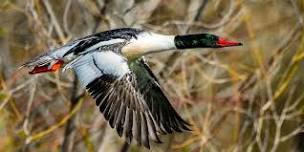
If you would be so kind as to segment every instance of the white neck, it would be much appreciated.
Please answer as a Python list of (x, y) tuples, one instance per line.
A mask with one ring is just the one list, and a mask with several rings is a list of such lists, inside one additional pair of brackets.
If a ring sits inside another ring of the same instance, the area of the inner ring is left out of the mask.
[(128, 44), (122, 48), (122, 53), (125, 57), (130, 58), (136, 58), (147, 54), (160, 52), (172, 49), (176, 49), (174, 41), (174, 37), (176, 36), (170, 35), (163, 35), (155, 33), (147, 32), (145, 32), (140, 34), (137, 36), (137, 40), (136, 38), (130, 40), (129, 44)]

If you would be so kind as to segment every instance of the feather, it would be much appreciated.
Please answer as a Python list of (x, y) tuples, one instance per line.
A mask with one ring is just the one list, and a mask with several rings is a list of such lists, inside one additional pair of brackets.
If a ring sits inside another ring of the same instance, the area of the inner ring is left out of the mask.
[(125, 122), (124, 133), (128, 143), (130, 144), (132, 140), (133, 136), (132, 132), (133, 122), (133, 111), (128, 108), (127, 109), (126, 118)]
[[(146, 64), (141, 60), (134, 61), (128, 64), (128, 71), (122, 76), (117, 75), (117, 73), (103, 73), (111, 66), (119, 66), (117, 65), (108, 65), (112, 62), (108, 61), (103, 63), (99, 62), (100, 58), (95, 58), (93, 64), (90, 62), (83, 62), (89, 65), (79, 65), (74, 68), (85, 66), (81, 68), (87, 68), (98, 69), (101, 75), (97, 77), (86, 85), (86, 87), (92, 97), (96, 99), (96, 104), (104, 115), (105, 119), (109, 121), (109, 125), (113, 128), (115, 128), (119, 136), (124, 136), (127, 142), (131, 144), (133, 137), (138, 144), (150, 149), (150, 140), (158, 143), (162, 143), (158, 136), (160, 134), (165, 134), (187, 130), (189, 124), (184, 121), (177, 113), (171, 105), (161, 89), (156, 78)], [(121, 60), (122, 64), (127, 64), (125, 60)], [(108, 67), (103, 66), (107, 63)], [(113, 62), (117, 62), (116, 58)], [(86, 79), (81, 77), (78, 79)]]
[(149, 134), (147, 126), (147, 122), (144, 114), (143, 113), (143, 112), (140, 113), (141, 121), (141, 143), (146, 147), (149, 149), (150, 149), (149, 138), (148, 140)]

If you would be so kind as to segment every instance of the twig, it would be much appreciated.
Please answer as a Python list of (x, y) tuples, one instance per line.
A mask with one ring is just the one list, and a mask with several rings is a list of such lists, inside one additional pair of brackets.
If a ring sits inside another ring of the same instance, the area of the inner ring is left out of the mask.
[(56, 31), (58, 35), (61, 42), (65, 42), (66, 38), (65, 40), (65, 35), (61, 28), (59, 23), (55, 15), (51, 6), (51, 5), (48, 0), (44, 0), (42, 1), (45, 7), (51, 18), (51, 20), (54, 25)]
[(121, 152), (128, 152), (130, 145), (126, 142), (125, 142), (120, 151)]
[[(61, 151), (66, 152), (72, 152), (73, 150), (74, 145), (75, 133), (74, 131), (76, 127), (76, 120), (77, 114), (76, 114), (72, 116), (68, 121), (65, 128), (64, 139), (61, 149)], [(70, 99), (71, 103), (70, 108), (70, 112), (73, 110), (79, 101), (79, 98), (77, 97), (78, 87), (78, 80), (75, 73), (74, 72), (73, 86), (71, 90), (71, 95)]]
[[(300, 30), (301, 32), (301, 25), (299, 24), (294, 27), (294, 28), (286, 38), (281, 44), (279, 48), (277, 49), (276, 50), (273, 56), (269, 57), (271, 58), (269, 59), (266, 67), (270, 67), (269, 69), (275, 65), (275, 62), (274, 62), (277, 57), (281, 56), (289, 45), (294, 41), (298, 39), (297, 33), (298, 34)], [(246, 80), (241, 83), (239, 88), (238, 89), (239, 92), (244, 93), (250, 88), (257, 82), (257, 78), (256, 75), (250, 75)]]
[(63, 118), (56, 124), (42, 131), (32, 135), (26, 139), (26, 144), (27, 144), (33, 141), (40, 139), (50, 133), (62, 126), (77, 112), (78, 112), (83, 102), (83, 95), (80, 95), (78, 99), (80, 100), (72, 111)]
[[(64, 136), (64, 140), (61, 149), (61, 151), (66, 152), (72, 152), (73, 150), (74, 145), (75, 127), (75, 120), (77, 116), (76, 113), (74, 116), (69, 119), (66, 125)], [(77, 97), (77, 93), (79, 89), (78, 86), (79, 86), (77, 77), (75, 73), (74, 72), (73, 85), (73, 86), (71, 90), (71, 100), (70, 112), (76, 106), (79, 101), (79, 97)], [(95, 24), (93, 28), (92, 33), (95, 33), (97, 30), (99, 25), (100, 25), (102, 18), (100, 17), (96, 17), (95, 20)], [(100, 9), (100, 13), (104, 13), (106, 8), (106, 3), (103, 8)], [(84, 94), (80, 95), (81, 96), (85, 95)], [(71, 4), (66, 4), (69, 5)]]
[(107, 8), (107, 4), (109, 3), (109, 0), (105, 0), (104, 3), (103, 8), (102, 6), (99, 10), (100, 13), (99, 16), (94, 16), (95, 22), (94, 27), (93, 25), (92, 33), (95, 33), (98, 29), (98, 28), (100, 25), (102, 20), (106, 18), (104, 17), (103, 17), (105, 13)]
[[(181, 52), (175, 52), (170, 55), (165, 63), (165, 65), (161, 71), (159, 73), (160, 76), (164, 78), (165, 76), (166, 78), (165, 74), (171, 66), (173, 66), (176, 61), (181, 54)], [(200, 4), (200, 5), (197, 10), (196, 15), (195, 13), (194, 17), (191, 22), (195, 21), (199, 21), (198, 20), (202, 13), (208, 1), (209, 0), (203, 0)], [(190, 27), (191, 26), (186, 26), (184, 31), (185, 31), (186, 34), (189, 31)]]
[(71, 34), (69, 27), (68, 20), (68, 16), (71, 5), (72, 0), (68, 0), (66, 3), (63, 16), (63, 27), (65, 31), (68, 35), (72, 35)]

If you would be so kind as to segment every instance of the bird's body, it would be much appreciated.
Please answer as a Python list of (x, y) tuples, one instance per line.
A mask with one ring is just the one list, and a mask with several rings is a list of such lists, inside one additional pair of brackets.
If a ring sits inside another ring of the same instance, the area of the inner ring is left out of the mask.
[(174, 49), (197, 48), (210, 47), (212, 48), (241, 45), (240, 43), (230, 42), (210, 34), (202, 34), (178, 36), (157, 34), (139, 29), (127, 28), (123, 28), (102, 32), (72, 41), (61, 47), (40, 56), (24, 64), (27, 67), (34, 67), (30, 73), (33, 74), (51, 71), (55, 71), (65, 64), (64, 70), (69, 69), (73, 69), (81, 83), (88, 91), (92, 97), (96, 100), (96, 104), (104, 115), (105, 119), (108, 120), (111, 127), (116, 129), (119, 135), (125, 137), (130, 144), (134, 137), (138, 144), (150, 148), (149, 140), (160, 143), (159, 135), (190, 130), (189, 124), (180, 117), (171, 105), (168, 99), (162, 90), (159, 83), (142, 56), (150, 53), (154, 53)]

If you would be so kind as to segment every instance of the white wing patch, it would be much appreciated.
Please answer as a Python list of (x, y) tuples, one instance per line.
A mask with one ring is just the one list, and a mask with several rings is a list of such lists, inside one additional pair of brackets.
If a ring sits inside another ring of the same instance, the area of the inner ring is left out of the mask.
[(120, 55), (117, 54), (111, 51), (103, 51), (105, 52), (94, 53), (93, 57), (97, 65), (100, 69), (102, 69), (105, 74), (111, 74), (120, 77), (124, 76), (126, 73), (130, 71), (126, 60)]
[(73, 68), (82, 86), (84, 87), (97, 78), (101, 76), (102, 76), (103, 73), (95, 66), (92, 54), (86, 54), (88, 55), (80, 56), (82, 57), (76, 59), (76, 61), (71, 64), (70, 67)]
[(70, 65), (69, 66), (74, 69), (74, 70), (78, 77), (83, 87), (87, 86), (88, 84), (97, 78), (98, 78), (104, 74), (109, 74), (118, 77), (118, 79), (120, 78), (130, 71), (127, 63), (122, 56), (119, 55), (111, 51), (104, 51), (102, 52), (93, 52), (79, 57)]

